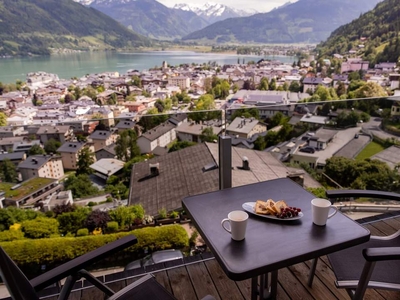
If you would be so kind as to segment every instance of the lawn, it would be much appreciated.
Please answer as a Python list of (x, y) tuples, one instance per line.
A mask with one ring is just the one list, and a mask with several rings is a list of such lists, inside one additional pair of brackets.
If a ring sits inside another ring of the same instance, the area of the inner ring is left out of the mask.
[(5, 198), (9, 198), (13, 197), (14, 199), (18, 199), (30, 194), (31, 193), (37, 191), (37, 190), (46, 186), (55, 181), (57, 181), (55, 179), (47, 178), (42, 178), (36, 177), (22, 183), (21, 182), (21, 186), (13, 190), (11, 189), (12, 187), (18, 185), (15, 183), (8, 183), (0, 182), (0, 190), (5, 192)]
[(372, 141), (359, 153), (355, 159), (358, 160), (363, 160), (372, 156), (380, 152), (385, 149), (383, 146), (377, 143)]

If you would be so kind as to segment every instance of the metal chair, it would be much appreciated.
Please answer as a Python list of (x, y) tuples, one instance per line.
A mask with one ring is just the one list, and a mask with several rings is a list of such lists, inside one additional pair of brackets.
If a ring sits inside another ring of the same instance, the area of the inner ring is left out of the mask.
[[(400, 230), (391, 236), (382, 237), (372, 236), (369, 242), (350, 248), (328, 255), (329, 260), (336, 277), (336, 286), (339, 288), (345, 288), (352, 299), (363, 299), (365, 292), (367, 288), (372, 288), (396, 290), (400, 290)], [(379, 191), (361, 190), (330, 190), (326, 192), (329, 199), (360, 197), (368, 197), (395, 200), (400, 200), (400, 194)]]

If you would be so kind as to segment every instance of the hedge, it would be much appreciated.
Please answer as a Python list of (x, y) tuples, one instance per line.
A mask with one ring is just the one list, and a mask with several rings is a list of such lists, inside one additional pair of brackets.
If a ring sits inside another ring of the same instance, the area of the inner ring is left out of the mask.
[(123, 232), (112, 234), (93, 236), (75, 237), (77, 238), (66, 237), (29, 240), (30, 239), (17, 240), (10, 242), (1, 242), (0, 245), (19, 266), (38, 264), (60, 264), (98, 248), (106, 244), (130, 234), (134, 234), (138, 238), (138, 243), (133, 246), (123, 250), (129, 253), (137, 253), (146, 248), (152, 251), (171, 248), (182, 248), (189, 245), (189, 238), (185, 229), (179, 225), (169, 225), (158, 227), (149, 227), (135, 230), (128, 232)]

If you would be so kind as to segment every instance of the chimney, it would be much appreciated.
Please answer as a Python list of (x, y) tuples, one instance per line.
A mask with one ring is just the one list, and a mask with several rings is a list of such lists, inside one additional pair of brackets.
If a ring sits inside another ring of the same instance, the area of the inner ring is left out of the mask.
[(249, 163), (249, 161), (247, 157), (245, 155), (244, 157), (243, 155), (242, 160), (243, 165), (242, 163), (242, 169), (245, 170), (250, 170)]
[(149, 164), (150, 174), (152, 176), (158, 176), (159, 174), (159, 163), (154, 163), (156, 164)]

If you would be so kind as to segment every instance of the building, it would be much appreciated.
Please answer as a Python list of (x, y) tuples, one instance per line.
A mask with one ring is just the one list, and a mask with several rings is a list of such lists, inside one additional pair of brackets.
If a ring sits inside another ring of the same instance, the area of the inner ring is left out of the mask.
[(341, 73), (346, 73), (363, 70), (363, 71), (367, 71), (369, 66), (369, 61), (363, 61), (362, 59), (358, 58), (349, 58), (346, 62), (342, 62), (341, 67)]
[(190, 78), (185, 76), (175, 76), (177, 77), (172, 77), (168, 78), (168, 85), (177, 86), (182, 90), (186, 90), (190, 88)]
[(137, 139), (137, 143), (142, 153), (153, 153), (158, 148), (162, 148), (166, 150), (166, 146), (176, 139), (175, 125), (167, 121), (152, 129), (144, 133)]
[(96, 160), (98, 161), (105, 158), (116, 158), (115, 145), (114, 143), (96, 151), (95, 154)]
[(64, 176), (64, 170), (61, 156), (51, 155), (34, 155), (29, 157), (18, 165), (18, 169), (20, 172), (23, 180), (27, 180), (34, 177), (51, 178), (55, 179), (59, 179)]
[(117, 159), (111, 158), (106, 158), (98, 161), (89, 166), (91, 167), (90, 168), (94, 170), (94, 175), (95, 175), (107, 181), (108, 178), (113, 175), (118, 177), (119, 172), (123, 169), (124, 165), (124, 162)]
[(201, 142), (200, 136), (202, 135), (203, 130), (207, 128), (211, 128), (213, 132), (213, 134), (218, 135), (222, 132), (222, 127), (213, 126), (209, 126), (205, 124), (197, 124), (193, 122), (184, 122), (175, 129), (177, 137), (180, 141), (199, 142)]
[(26, 159), (26, 154), (23, 152), (13, 152), (11, 153), (0, 151), (0, 165), (1, 165), (3, 161), (7, 159), (9, 160), (17, 166), (18, 164)]
[(4, 194), (1, 196), (2, 193), (0, 191), (0, 200), (3, 196), (4, 200), (2, 202), (4, 207), (11, 206), (20, 207), (18, 208), (33, 207), (37, 203), (45, 200), (49, 196), (53, 194), (62, 190), (62, 187), (57, 180), (49, 178), (45, 178), (35, 177), (36, 178), (31, 178), (19, 184), (7, 183), (0, 183), (0, 189)]
[(85, 143), (77, 142), (67, 142), (57, 149), (57, 152), (60, 153), (62, 161), (63, 166), (65, 170), (76, 170), (78, 166), (78, 163), (79, 153), (83, 148), (85, 145)]
[(96, 130), (88, 137), (92, 140), (95, 152), (99, 150), (116, 142), (117, 137), (118, 136), (109, 131), (101, 130)]
[(244, 118), (238, 117), (233, 120), (233, 121), (226, 129), (226, 134), (231, 136), (240, 138), (249, 139), (254, 135), (256, 134), (260, 134), (267, 131), (267, 126), (263, 123), (254, 118)]
[(61, 144), (63, 144), (67, 141), (71, 140), (74, 136), (73, 131), (70, 126), (66, 125), (58, 126), (53, 126), (55, 125), (50, 126), (46, 125), (47, 126), (40, 126), (36, 134), (39, 138), (42, 144), (44, 144), (51, 139), (61, 142)]

